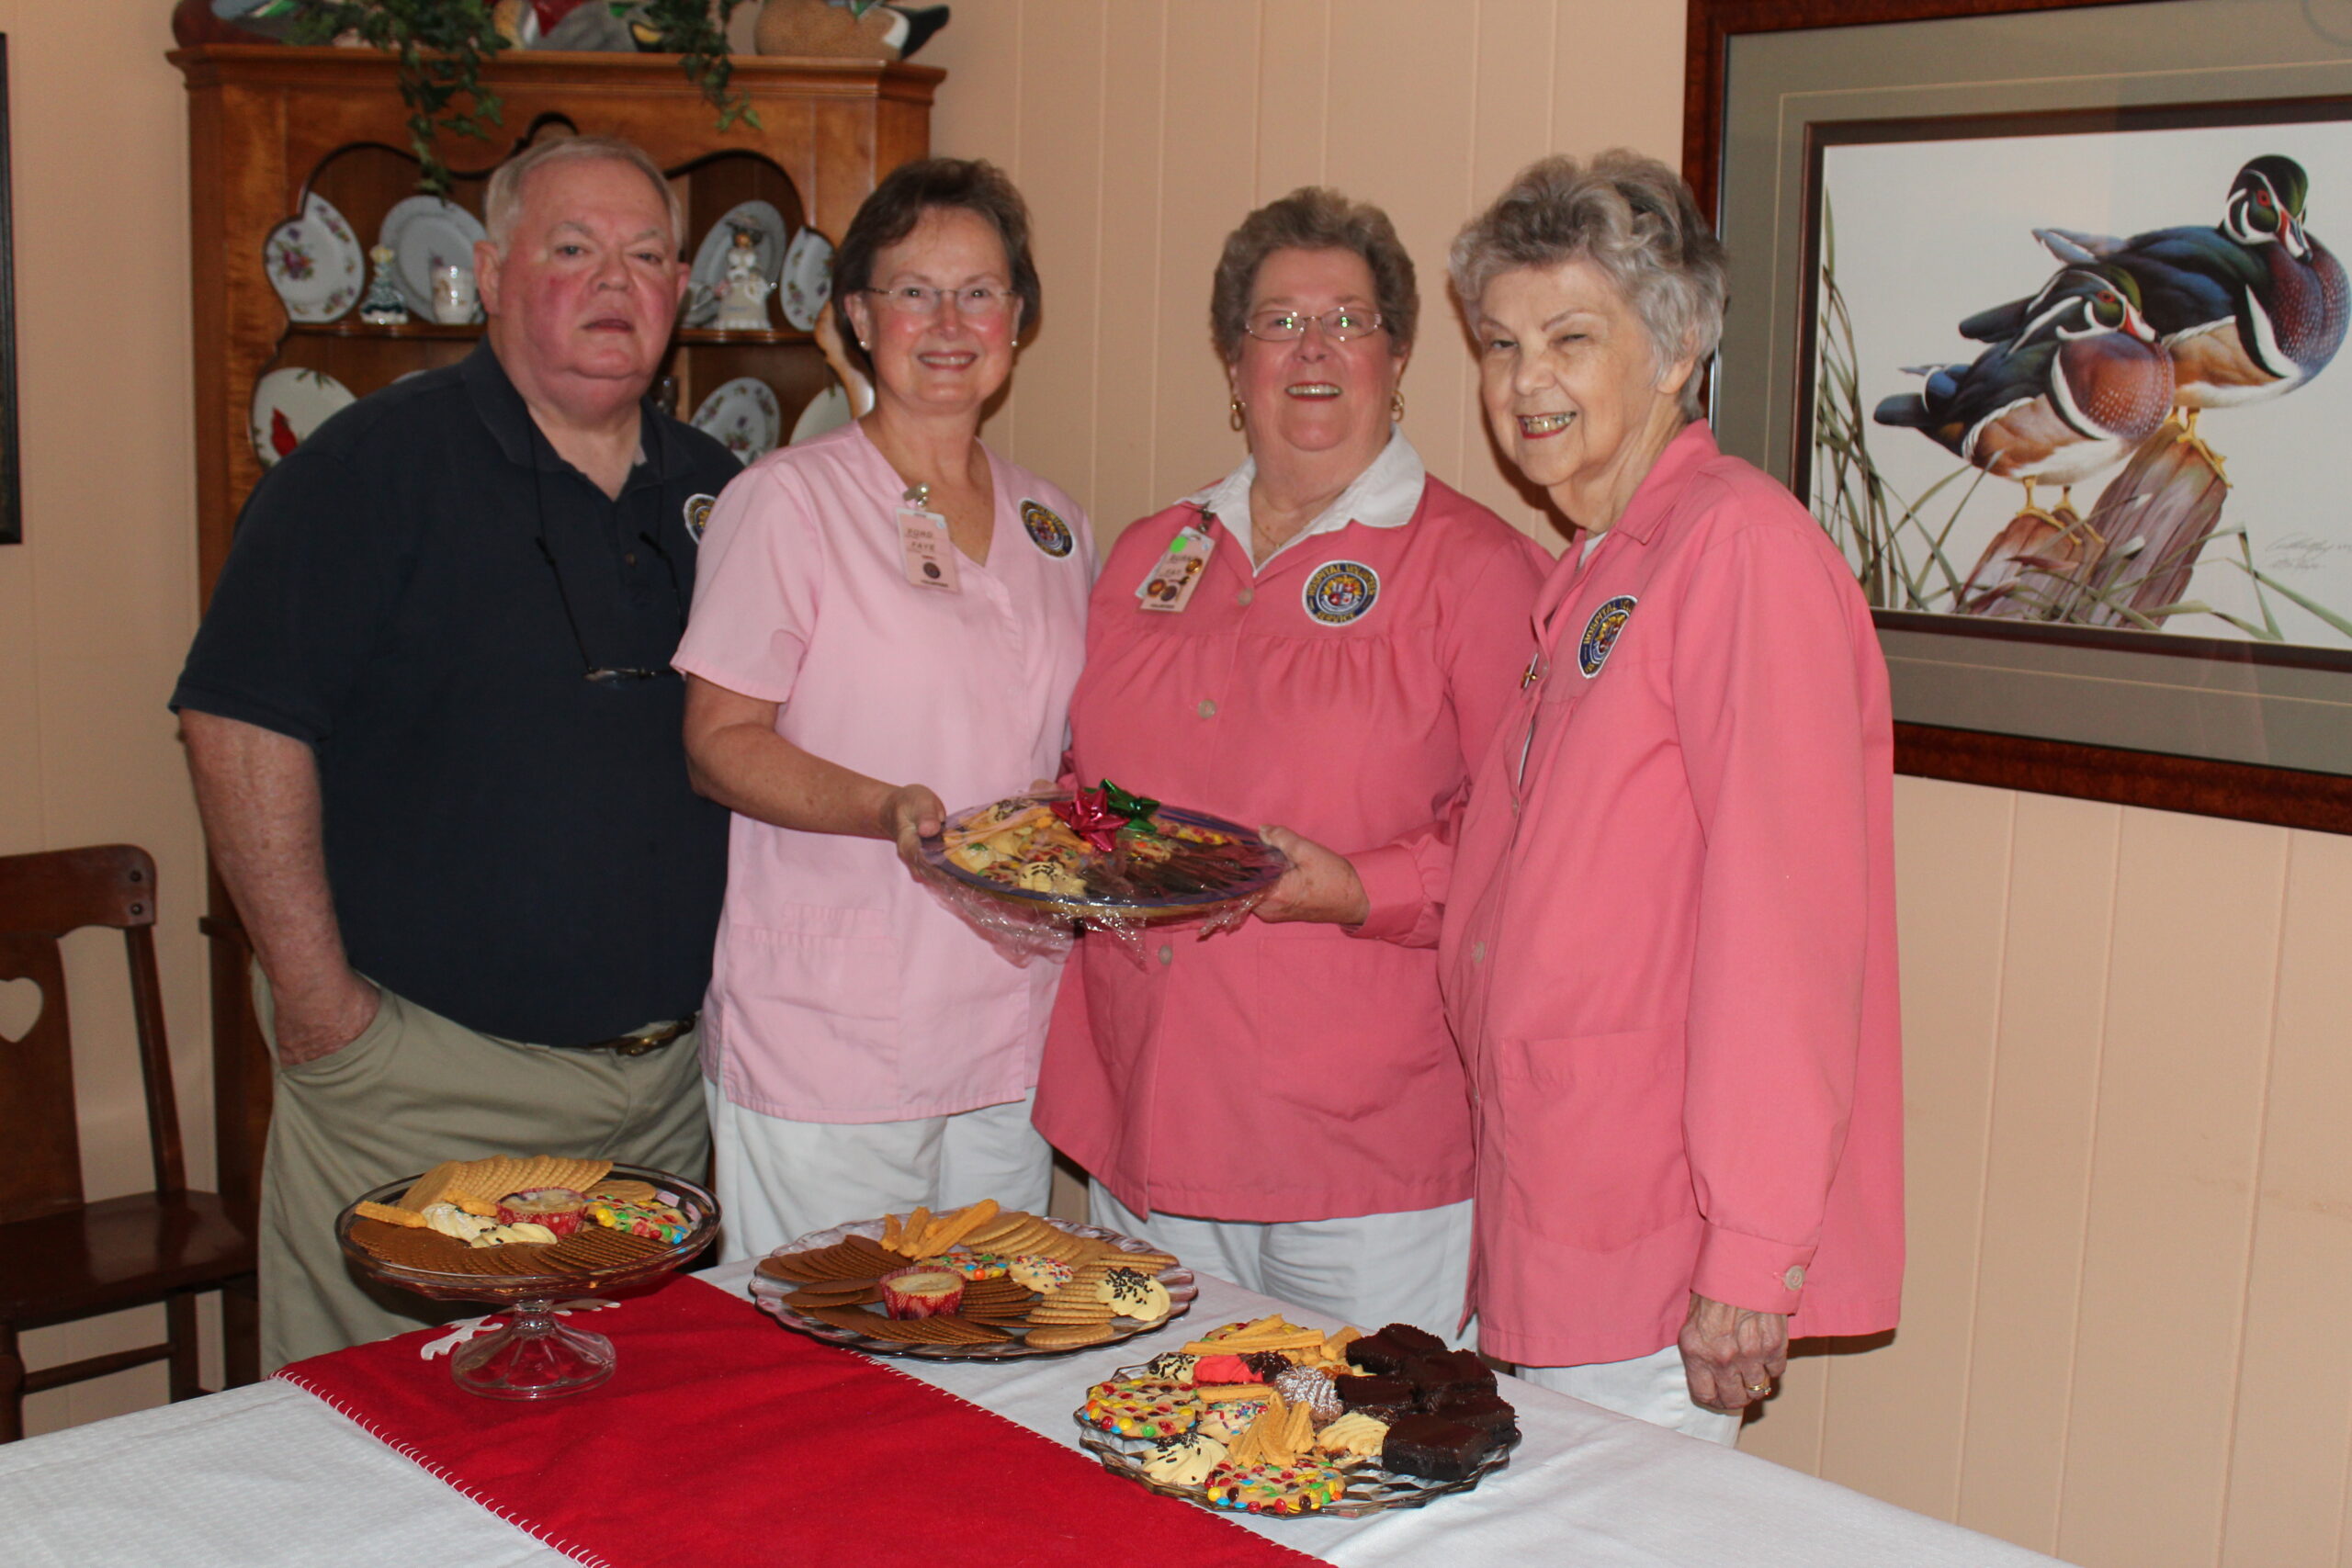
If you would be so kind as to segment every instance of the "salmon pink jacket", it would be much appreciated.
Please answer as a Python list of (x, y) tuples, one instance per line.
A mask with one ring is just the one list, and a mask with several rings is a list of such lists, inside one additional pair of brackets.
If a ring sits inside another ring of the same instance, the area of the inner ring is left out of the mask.
[(1571, 1365), (1629, 1359), (1673, 1344), (1691, 1292), (1753, 1310), (1792, 1314), (1792, 1335), (1860, 1335), (1895, 1325), (1903, 1259), (1902, 1118), (1892, 841), (1892, 728), (1886, 673), (1869, 611), (1841, 555), (1786, 491), (1747, 464), (1721, 456), (1704, 425), (1678, 434), (1588, 559), (1573, 549), (1556, 564), (1535, 605), (1537, 649), (1521, 694), (1478, 765), (1466, 807), (1449, 827), (1353, 857), (1374, 907), (1363, 936), (1440, 944), (1440, 977), (1476, 1108), (1476, 1236), (1470, 1292), (1484, 1350), (1527, 1365)]

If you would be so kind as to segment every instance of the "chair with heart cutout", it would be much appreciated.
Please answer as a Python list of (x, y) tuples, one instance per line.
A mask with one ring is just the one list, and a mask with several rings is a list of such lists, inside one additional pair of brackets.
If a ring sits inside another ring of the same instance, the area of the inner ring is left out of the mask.
[[(232, 1320), (249, 1326), (255, 1255), (253, 1235), (216, 1194), (187, 1188), (153, 940), (156, 877), (153, 859), (137, 847), (115, 844), (0, 858), (0, 1443), (21, 1437), (23, 1395), (158, 1360), (168, 1360), (171, 1399), (198, 1395), (196, 1297), (216, 1287), (242, 1296)], [(84, 1190), (62, 938), (89, 926), (120, 930), (128, 953), (131, 1018), (144, 1084), (153, 1190), (88, 1201)], [(165, 1305), (165, 1342), (28, 1371), (19, 1351), (19, 1331), (160, 1302)], [(249, 1382), (258, 1371), (251, 1333), (232, 1329), (225, 1350), (228, 1382)], [(37, 1008), (24, 1005), (25, 981), (37, 987)]]

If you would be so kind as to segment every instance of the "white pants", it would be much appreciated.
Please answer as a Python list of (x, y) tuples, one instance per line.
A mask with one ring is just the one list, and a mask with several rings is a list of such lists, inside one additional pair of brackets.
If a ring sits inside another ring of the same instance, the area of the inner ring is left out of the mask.
[(1431, 1209), (1313, 1221), (1268, 1223), (1208, 1220), (1156, 1213), (1147, 1220), (1135, 1214), (1097, 1181), (1090, 1186), (1092, 1223), (1147, 1239), (1191, 1267), (1336, 1320), (1318, 1328), (1349, 1324), (1370, 1331), (1395, 1321), (1424, 1327), (1457, 1348), (1466, 1342), (1455, 1333), (1464, 1302), (1472, 1227), (1470, 1201)]
[(703, 1089), (712, 1127), (716, 1191), (724, 1210), (723, 1262), (763, 1257), (786, 1241), (843, 1224), (925, 1206), (939, 1211), (993, 1197), (1005, 1208), (1044, 1213), (1049, 1196), (1052, 1150), (1031, 1124), (1031, 1097), (942, 1117), (870, 1123), (809, 1122), (770, 1117), (732, 1103), (706, 1077)]
[(1736, 1446), (1742, 1417), (1738, 1413), (1723, 1413), (1700, 1407), (1691, 1401), (1679, 1346), (1671, 1344), (1651, 1355), (1618, 1362), (1572, 1366), (1519, 1367), (1516, 1374), (1530, 1382), (1642, 1420), (1729, 1447)]

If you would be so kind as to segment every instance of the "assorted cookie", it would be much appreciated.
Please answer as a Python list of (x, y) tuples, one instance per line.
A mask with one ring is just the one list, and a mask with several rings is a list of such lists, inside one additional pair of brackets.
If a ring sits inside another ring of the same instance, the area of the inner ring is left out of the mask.
[(696, 1224), (673, 1201), (643, 1179), (611, 1177), (612, 1162), (541, 1155), (442, 1162), (416, 1179), (395, 1203), (358, 1202), (348, 1235), (356, 1245), (390, 1264), (421, 1270), (513, 1277), (597, 1274), (663, 1255), (693, 1233)]
[(757, 1272), (791, 1289), (780, 1300), (803, 1316), (888, 1342), (929, 1345), (998, 1345), (1018, 1337), (1030, 1349), (1059, 1351), (1101, 1344), (1157, 1325), (1173, 1313), (1175, 1303), (1159, 1276), (1177, 1262), (1173, 1256), (1072, 1234), (1045, 1219), (985, 1200), (966, 1208), (934, 1214), (925, 1208), (883, 1217), (878, 1239), (854, 1235), (829, 1247), (771, 1255)]
[(1078, 1417), (1083, 1424), (1152, 1446), (1129, 1455), (1146, 1478), (1220, 1508), (1282, 1516), (1326, 1509), (1364, 1481), (1453, 1483), (1470, 1479), (1519, 1436), (1512, 1407), (1498, 1394), (1494, 1374), (1474, 1352), (1449, 1350), (1438, 1337), (1407, 1325), (1392, 1325), (1369, 1337), (1351, 1327), (1330, 1335), (1276, 1316), (1227, 1325), (1091, 1388)]

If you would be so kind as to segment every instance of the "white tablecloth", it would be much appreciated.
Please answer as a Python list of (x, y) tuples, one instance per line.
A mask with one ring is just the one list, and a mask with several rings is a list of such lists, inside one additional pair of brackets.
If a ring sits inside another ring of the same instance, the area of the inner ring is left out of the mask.
[[(571, 1562), (435, 1480), (311, 1396), (284, 1382), (271, 1382), (0, 1447), (0, 1561), (14, 1568), (558, 1568)], [(1363, 1520), (1237, 1518), (1239, 1524), (1344, 1568), (1439, 1562), (1489, 1568), (1542, 1563), (1592, 1568), (2025, 1568), (2055, 1561), (1744, 1455), (1630, 1420), (1513, 1380), (1504, 1380), (1525, 1437), (1510, 1464), (1470, 1494)], [(1193, 1314), (1156, 1335), (1072, 1356), (1000, 1363), (940, 1363), (888, 1358), (891, 1366), (1077, 1449), (1072, 1413), (1090, 1382), (1218, 1323), (1279, 1310), (1279, 1304), (1205, 1276)], [(750, 1267), (736, 1264), (700, 1278), (740, 1293)], [(1110, 1555), (1139, 1567), (1153, 1561), (1147, 1547), (1123, 1540)], [(748, 1542), (741, 1562), (768, 1562), (774, 1551)], [(447, 1376), (438, 1361), (418, 1375)]]

